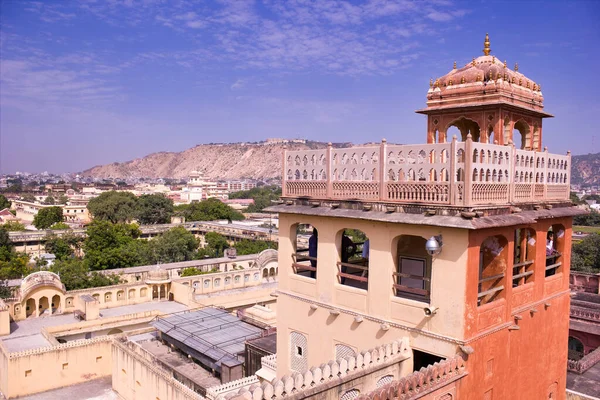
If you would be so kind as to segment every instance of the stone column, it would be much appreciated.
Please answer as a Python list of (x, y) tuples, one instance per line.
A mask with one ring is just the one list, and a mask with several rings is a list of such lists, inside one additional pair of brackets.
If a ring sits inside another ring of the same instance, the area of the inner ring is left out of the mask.
[(287, 173), (286, 166), (287, 146), (283, 146), (282, 165), (282, 196), (286, 196), (286, 185)]
[(472, 164), (473, 160), (472, 141), (472, 136), (468, 133), (465, 143), (465, 155), (464, 188), (464, 206), (471, 206), (472, 188)]
[(458, 184), (456, 176), (457, 170), (456, 166), (457, 160), (457, 149), (456, 151), (457, 143), (457, 138), (454, 134), (450, 146), (450, 151), (448, 155), (450, 163), (449, 174), (449, 202), (451, 205), (455, 205), (455, 200), (456, 185)]
[(326, 191), (326, 198), (330, 199), (333, 197), (332, 174), (332, 144), (330, 141), (327, 146), (326, 153), (326, 186), (327, 184)]
[(387, 153), (387, 147), (386, 140), (387, 139), (383, 138), (380, 147), (380, 153), (379, 180), (379, 200), (383, 201), (387, 199), (386, 186), (386, 182), (387, 174), (386, 176)]
[(35, 305), (35, 317), (39, 317), (39, 297), (38, 299), (34, 299)]

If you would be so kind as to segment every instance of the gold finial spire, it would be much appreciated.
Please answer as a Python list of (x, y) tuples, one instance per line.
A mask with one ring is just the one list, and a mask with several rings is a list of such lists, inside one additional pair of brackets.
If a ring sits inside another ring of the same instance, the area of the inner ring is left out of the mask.
[(490, 46), (489, 36), (487, 32), (486, 34), (484, 43), (484, 47), (483, 51), (484, 55), (488, 56), (489, 55), (491, 51)]
[(504, 64), (504, 68), (508, 67), (507, 66), (507, 62), (505, 59)]
[(456, 61), (454, 61), (453, 68), (453, 69), (457, 69), (457, 65)]
[(518, 63), (516, 63), (515, 62), (515, 66), (514, 69), (517, 73), (519, 68)]
[(474, 56), (472, 59), (472, 66), (475, 66), (476, 64)]
[(433, 86), (433, 81), (434, 80), (430, 79), (430, 82), (429, 85), (431, 89)]

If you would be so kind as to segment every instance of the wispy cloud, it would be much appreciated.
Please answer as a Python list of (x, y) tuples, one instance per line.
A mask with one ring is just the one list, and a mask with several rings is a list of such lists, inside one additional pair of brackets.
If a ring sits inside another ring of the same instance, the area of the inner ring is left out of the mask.
[(235, 83), (233, 83), (230, 87), (231, 90), (238, 90), (244, 87), (245, 85), (245, 81), (241, 79), (237, 79)]

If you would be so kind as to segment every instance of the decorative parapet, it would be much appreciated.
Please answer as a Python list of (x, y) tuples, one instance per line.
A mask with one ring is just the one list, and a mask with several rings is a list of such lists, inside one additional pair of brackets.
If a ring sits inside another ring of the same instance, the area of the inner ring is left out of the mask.
[(454, 357), (434, 364), (415, 372), (412, 374), (390, 383), (365, 395), (361, 395), (356, 399), (365, 400), (376, 400), (394, 399), (401, 400), (418, 399), (450, 383), (459, 379), (467, 374), (465, 363), (464, 359), (459, 355)]
[(330, 146), (324, 150), (284, 151), (283, 165), (282, 197), (305, 197), (332, 201), (348, 199), (392, 203), (415, 203), (458, 206), (493, 205), (505, 205), (553, 200), (569, 201), (571, 154), (561, 155), (516, 149), (514, 145), (507, 146), (475, 142), (469, 136), (465, 142), (458, 142), (455, 137), (450, 143), (442, 143), (415, 145), (389, 145), (383, 140), (380, 146), (369, 146), (334, 149)]
[(595, 365), (600, 361), (600, 347), (595, 350), (589, 353), (585, 356), (579, 360), (575, 361), (576, 360), (568, 360), (568, 371), (574, 372), (580, 374), (582, 374)]
[(14, 359), (34, 355), (66, 349), (87, 346), (91, 344), (105, 342), (109, 342), (113, 340), (113, 338), (109, 336), (100, 336), (95, 338), (90, 339), (86, 339), (76, 340), (65, 343), (52, 346), (43, 347), (17, 352), (9, 353), (8, 356), (10, 360)]
[(266, 367), (276, 371), (277, 367), (276, 362), (277, 364), (277, 354), (273, 354), (271, 355), (265, 356), (261, 358), (261, 366)]
[(570, 309), (570, 317), (594, 322), (600, 322), (600, 310), (592, 309), (581, 307), (574, 306), (572, 305)]
[(212, 400), (216, 399), (220, 395), (225, 395), (231, 392), (239, 392), (240, 389), (249, 387), (251, 385), (259, 383), (259, 379), (254, 375), (237, 380), (233, 381), (217, 386), (212, 387), (207, 389), (206, 394), (207, 399)]
[(5, 311), (9, 309), (9, 306), (5, 303), (3, 299), (0, 299), (0, 311)]
[(242, 396), (256, 400), (270, 400), (291, 397), (298, 398), (310, 397), (321, 388), (326, 388), (331, 385), (331, 380), (340, 384), (355, 379), (369, 369), (385, 366), (400, 362), (412, 356), (408, 338), (402, 338), (386, 345), (362, 352), (357, 355), (343, 358), (313, 367), (303, 373), (295, 372), (290, 376), (285, 376), (281, 379), (277, 379), (272, 382), (257, 383), (241, 389), (236, 392), (230, 392), (225, 395), (219, 395), (216, 400), (230, 399)]

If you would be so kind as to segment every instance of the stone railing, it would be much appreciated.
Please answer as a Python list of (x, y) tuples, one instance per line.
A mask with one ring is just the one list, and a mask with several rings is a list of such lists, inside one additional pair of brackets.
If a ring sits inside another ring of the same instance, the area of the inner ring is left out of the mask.
[(600, 347), (589, 353), (579, 360), (568, 360), (568, 371), (574, 372), (580, 374), (584, 373), (590, 368), (600, 362)]
[(13, 352), (8, 354), (9, 359), (14, 359), (27, 356), (41, 354), (70, 348), (74, 348), (78, 347), (87, 346), (93, 343), (105, 342), (109, 342), (114, 339), (110, 336), (100, 336), (95, 338), (89, 339), (84, 339), (71, 341), (64, 343), (52, 346), (41, 347), (33, 349), (26, 350), (18, 352)]
[(236, 392), (243, 388), (259, 383), (259, 379), (254, 375), (247, 377), (220, 385), (209, 388), (206, 391), (206, 398), (210, 400), (215, 400), (219, 395), (224, 395), (231, 392)]
[(276, 371), (277, 367), (277, 354), (273, 354), (271, 355), (265, 356), (261, 358), (261, 363), (262, 367), (265, 367), (271, 369), (271, 370)]
[(573, 318), (586, 320), (600, 323), (600, 310), (597, 310), (586, 308), (574, 306), (572, 305), (570, 309), (570, 317)]
[(217, 396), (216, 400), (223, 400), (242, 395), (255, 400), (266, 400), (279, 399), (288, 397), (301, 398), (309, 397), (316, 392), (318, 392), (320, 387), (327, 388), (331, 385), (331, 380), (340, 384), (353, 379), (364, 373), (366, 368), (374, 368), (400, 362), (411, 357), (412, 353), (408, 344), (408, 338), (402, 338), (386, 345), (362, 352), (354, 356), (342, 358), (336, 361), (330, 361), (317, 367), (313, 367), (303, 373), (295, 372), (280, 379), (276, 379), (272, 382), (257, 383), (240, 389), (239, 391)]
[(453, 358), (436, 363), (390, 383), (368, 394), (359, 396), (357, 399), (364, 400), (375, 400), (396, 399), (400, 400), (417, 399), (442, 387), (466, 375), (467, 373), (464, 359), (460, 355)]
[(284, 151), (283, 168), (282, 197), (306, 197), (316, 199), (336, 200), (345, 199), (405, 203), (439, 204), (461, 206), (486, 205), (502, 205), (549, 200), (569, 200), (570, 171), (571, 155), (548, 154), (547, 150), (540, 152), (515, 149), (514, 145), (506, 146), (475, 142), (469, 136), (465, 142), (458, 142), (455, 138), (449, 143), (414, 145), (388, 145), (384, 139), (381, 145), (335, 149), (330, 145), (326, 150)]

